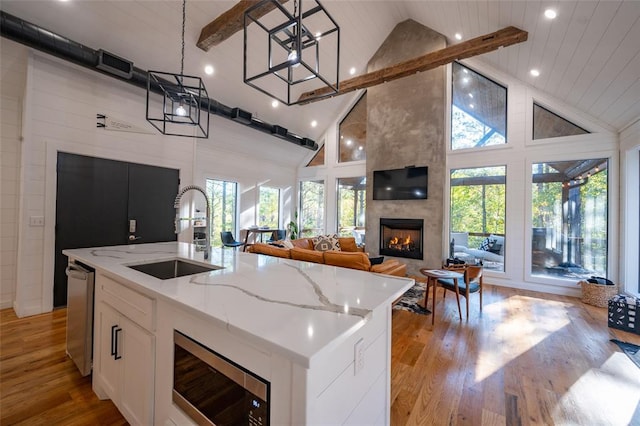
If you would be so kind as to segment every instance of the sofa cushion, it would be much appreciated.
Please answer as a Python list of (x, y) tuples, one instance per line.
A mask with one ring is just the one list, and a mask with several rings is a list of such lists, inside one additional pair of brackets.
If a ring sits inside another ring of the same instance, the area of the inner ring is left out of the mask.
[(299, 239), (291, 240), (293, 247), (298, 247), (306, 249), (313, 249), (313, 245), (311, 239), (309, 238), (301, 238)]
[(359, 251), (354, 237), (339, 237), (338, 239), (340, 246), (340, 250), (346, 252), (355, 252)]
[(313, 248), (318, 251), (340, 251), (341, 249), (339, 240), (337, 234), (331, 235), (321, 235), (313, 238)]
[(286, 258), (290, 258), (290, 249), (273, 246), (263, 243), (256, 243), (251, 246), (251, 251), (254, 253), (269, 255), (277, 257)]
[(290, 251), (291, 258), (295, 260), (305, 261), (317, 263), (324, 263), (323, 252), (314, 250), (297, 247), (293, 247)]
[(371, 264), (366, 254), (362, 252), (350, 252), (328, 251), (324, 251), (324, 264), (343, 267), (360, 270), (369, 271), (371, 268)]

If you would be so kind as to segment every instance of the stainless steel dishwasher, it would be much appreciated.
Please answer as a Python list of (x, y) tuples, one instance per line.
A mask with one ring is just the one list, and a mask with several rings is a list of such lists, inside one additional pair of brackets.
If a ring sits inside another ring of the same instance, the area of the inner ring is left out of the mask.
[(79, 369), (83, 377), (91, 374), (92, 358), (93, 332), (94, 283), (95, 273), (93, 269), (78, 262), (70, 261), (66, 269), (67, 281), (67, 315), (66, 352)]

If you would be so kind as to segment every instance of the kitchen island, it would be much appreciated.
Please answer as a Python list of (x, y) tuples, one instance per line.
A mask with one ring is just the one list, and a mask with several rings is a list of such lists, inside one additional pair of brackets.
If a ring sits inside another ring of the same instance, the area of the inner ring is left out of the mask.
[[(131, 424), (188, 424), (194, 422), (188, 414), (175, 403), (174, 360), (176, 332), (248, 372), (266, 384), (267, 415), (259, 424), (388, 424), (390, 400), (391, 303), (413, 285), (413, 280), (342, 268), (214, 248), (208, 260), (191, 243), (162, 243), (65, 250), (71, 261), (78, 261), (96, 269), (93, 389), (100, 398), (111, 398)], [(167, 279), (159, 279), (131, 267), (138, 265), (176, 259), (217, 268), (211, 271)]]

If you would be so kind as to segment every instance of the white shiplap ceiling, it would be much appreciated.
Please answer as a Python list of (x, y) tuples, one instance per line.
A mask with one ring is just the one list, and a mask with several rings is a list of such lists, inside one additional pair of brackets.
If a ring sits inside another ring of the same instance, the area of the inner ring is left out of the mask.
[[(350, 78), (348, 70), (355, 66), (358, 74), (363, 73), (369, 60), (395, 25), (407, 19), (413, 19), (447, 37), (450, 43), (455, 43), (454, 34), (460, 32), (465, 40), (512, 25), (529, 32), (529, 41), (477, 57), (482, 61), (594, 117), (619, 132), (640, 117), (640, 0), (617, 1), (481, 1), (347, 1), (329, 0), (322, 3), (341, 27), (341, 79)], [(101, 48), (132, 61), (138, 68), (179, 72), (180, 56), (181, 0), (71, 0), (64, 2), (56, 0), (2, 0), (0, 7), (6, 12), (60, 34), (94, 49)], [(242, 31), (206, 53), (195, 46), (201, 28), (235, 4), (229, 1), (187, 0), (185, 74), (202, 75), (211, 97), (229, 106), (243, 108), (265, 121), (285, 127), (298, 134), (317, 140), (328, 126), (347, 105), (353, 94), (302, 106), (272, 108), (270, 98), (242, 83)], [(543, 10), (553, 7), (559, 16), (554, 20), (546, 20)], [(203, 69), (207, 63), (215, 66), (214, 76), (205, 76)], [(528, 73), (531, 68), (539, 69), (541, 75), (535, 79)], [(319, 122), (316, 128), (309, 127), (312, 120)]]

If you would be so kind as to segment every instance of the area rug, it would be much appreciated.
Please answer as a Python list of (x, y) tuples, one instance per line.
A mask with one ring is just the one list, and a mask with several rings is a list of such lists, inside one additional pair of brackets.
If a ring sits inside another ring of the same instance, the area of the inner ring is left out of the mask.
[(403, 294), (399, 302), (394, 305), (392, 309), (399, 310), (403, 310), (419, 314), (425, 315), (432, 314), (430, 310), (424, 308), (421, 304), (424, 303), (425, 283), (416, 281), (415, 285)]
[(640, 346), (626, 342), (620, 341), (616, 339), (611, 339), (610, 341), (617, 344), (626, 355), (640, 368)]

